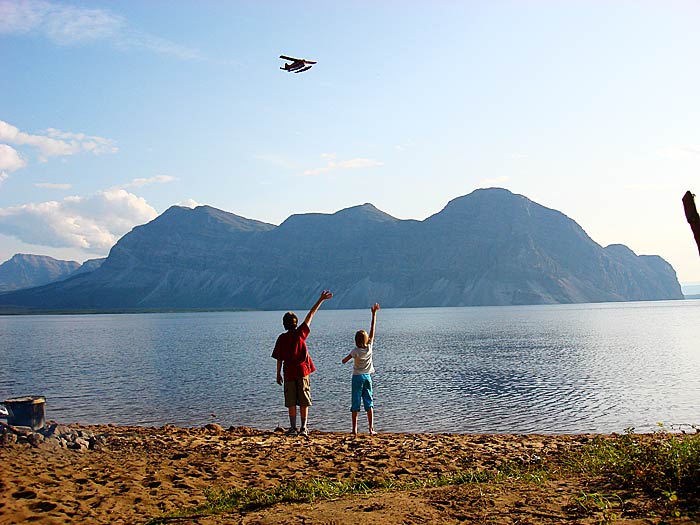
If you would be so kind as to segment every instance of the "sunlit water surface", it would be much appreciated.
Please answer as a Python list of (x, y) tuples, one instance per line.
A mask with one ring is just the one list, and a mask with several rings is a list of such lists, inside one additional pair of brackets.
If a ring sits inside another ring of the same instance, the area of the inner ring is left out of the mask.
[[(386, 309), (379, 311), (375, 353), (375, 412), (379, 432), (544, 433), (620, 432), (629, 427), (650, 432), (659, 421), (668, 424), (700, 424), (700, 301), (505, 307)], [(282, 390), (275, 382), (275, 361), (269, 356), (281, 327), (282, 312), (218, 312), (71, 316), (0, 316), (0, 400), (29, 394), (47, 396), (47, 418), (65, 422), (199, 426), (210, 422), (270, 429), (287, 422)], [(312, 377), (311, 429), (346, 431), (350, 425), (350, 364), (340, 364), (353, 345), (353, 333), (369, 326), (369, 310), (319, 310), (312, 324), (308, 345), (317, 368)]]

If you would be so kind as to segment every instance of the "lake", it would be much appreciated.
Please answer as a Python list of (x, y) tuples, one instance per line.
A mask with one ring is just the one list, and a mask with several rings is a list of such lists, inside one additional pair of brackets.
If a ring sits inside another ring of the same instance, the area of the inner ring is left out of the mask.
[[(380, 432), (536, 433), (621, 432), (632, 426), (639, 432), (654, 431), (657, 422), (672, 425), (700, 423), (700, 300), (535, 306), (398, 309), (382, 309), (378, 314), (374, 375), (376, 426)], [(243, 425), (266, 429), (288, 425), (282, 390), (275, 382), (275, 362), (270, 356), (281, 325), (282, 312), (175, 313), (98, 315), (0, 316), (0, 400), (25, 395), (46, 395), (46, 418), (64, 422), (199, 426), (215, 421), (225, 427)], [(341, 359), (352, 349), (355, 330), (369, 328), (370, 310), (331, 310), (321, 308), (312, 322), (308, 345), (317, 370), (312, 376), (313, 406), (310, 410), (310, 429), (347, 432), (350, 428), (350, 378), (353, 364), (341, 365)], [(366, 430), (366, 418), (361, 414), (360, 431)], [(307, 311), (296, 311), (302, 320)]]

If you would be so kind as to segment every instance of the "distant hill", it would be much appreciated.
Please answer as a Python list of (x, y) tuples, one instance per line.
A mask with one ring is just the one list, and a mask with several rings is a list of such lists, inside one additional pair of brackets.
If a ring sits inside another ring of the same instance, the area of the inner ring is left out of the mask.
[(104, 259), (95, 259), (89, 260), (82, 264), (72, 261), (59, 260), (48, 256), (25, 254), (16, 254), (10, 259), (0, 265), (0, 292), (16, 290), (34, 287), (66, 279), (72, 276), (91, 271), (100, 266)]
[(84, 261), (82, 265), (67, 277), (70, 277), (93, 271), (100, 267), (107, 258), (96, 258)]
[(694, 283), (688, 283), (684, 285), (681, 285), (682, 291), (686, 298), (691, 298), (696, 299), (700, 298), (700, 284)]
[(0, 265), (0, 291), (15, 290), (38, 286), (65, 278), (79, 268), (80, 264), (74, 261), (68, 261), (58, 260), (48, 256), (24, 254), (16, 254), (10, 259)]
[(41, 287), (0, 295), (0, 304), (7, 308), (82, 309), (201, 308), (308, 309), (322, 288), (330, 288), (336, 295), (324, 308), (363, 308), (378, 300), (385, 307), (540, 304), (643, 300), (683, 299), (674, 268), (658, 256), (639, 256), (623, 245), (599, 246), (575, 222), (563, 214), (501, 188), (482, 189), (450, 201), (442, 211), (422, 221), (396, 219), (368, 203), (329, 214), (312, 213), (291, 216), (279, 226), (248, 219), (207, 206), (191, 209), (174, 206), (146, 225), (138, 226), (118, 241), (103, 264), (95, 271)]

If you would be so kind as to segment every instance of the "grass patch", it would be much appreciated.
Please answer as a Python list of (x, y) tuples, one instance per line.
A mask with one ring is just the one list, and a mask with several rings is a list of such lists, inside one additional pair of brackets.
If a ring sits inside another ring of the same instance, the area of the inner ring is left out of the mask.
[(578, 510), (584, 513), (584, 515), (588, 515), (596, 513), (600, 513), (601, 517), (599, 523), (613, 523), (617, 520), (624, 507), (624, 501), (618, 495), (614, 494), (589, 493), (581, 492), (579, 496), (572, 498), (572, 505)]
[(664, 431), (651, 435), (636, 435), (633, 429), (628, 429), (625, 434), (614, 439), (599, 437), (567, 459), (569, 464), (577, 471), (595, 475), (606, 475), (615, 486), (623, 489), (640, 490), (668, 507), (673, 508), (678, 505), (691, 510), (700, 510), (700, 434), (687, 435), (683, 434), (672, 434)]
[(319, 500), (331, 500), (350, 495), (369, 494), (380, 491), (403, 491), (475, 483), (515, 481), (540, 482), (546, 477), (546, 468), (542, 464), (533, 465), (514, 462), (504, 462), (496, 471), (488, 471), (467, 469), (431, 477), (402, 480), (395, 478), (384, 478), (337, 480), (325, 478), (289, 482), (269, 489), (252, 488), (236, 489), (215, 488), (204, 491), (208, 502), (200, 506), (176, 511), (162, 517), (154, 518), (148, 521), (146, 525), (154, 525), (193, 517), (220, 514), (238, 511), (250, 511), (272, 506), (279, 503), (312, 503)]

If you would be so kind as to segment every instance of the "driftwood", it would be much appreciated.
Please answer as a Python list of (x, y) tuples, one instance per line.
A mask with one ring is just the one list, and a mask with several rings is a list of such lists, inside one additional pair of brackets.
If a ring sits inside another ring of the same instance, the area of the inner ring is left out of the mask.
[(700, 216), (698, 213), (694, 200), (694, 195), (688, 190), (683, 197), (682, 200), (687, 221), (690, 225), (692, 231), (700, 254)]

